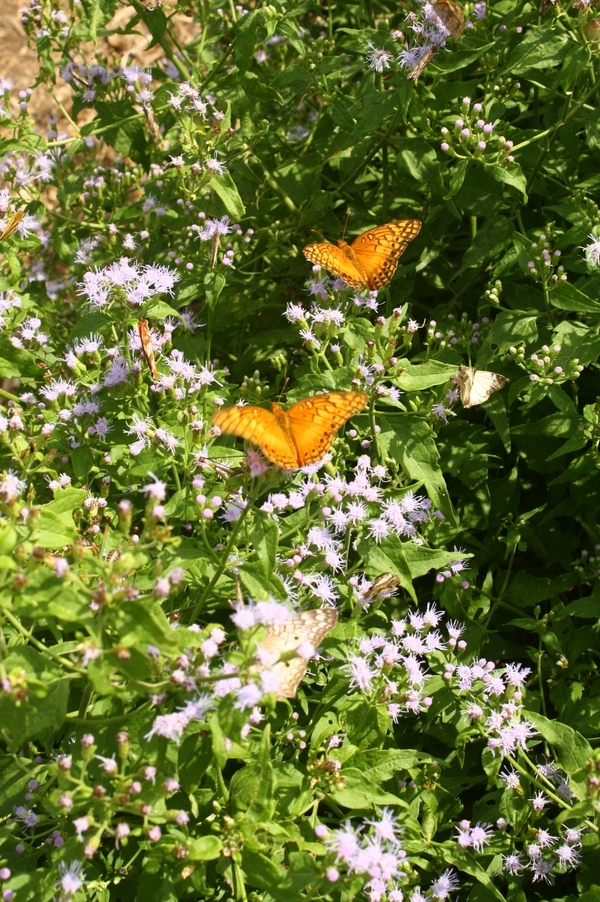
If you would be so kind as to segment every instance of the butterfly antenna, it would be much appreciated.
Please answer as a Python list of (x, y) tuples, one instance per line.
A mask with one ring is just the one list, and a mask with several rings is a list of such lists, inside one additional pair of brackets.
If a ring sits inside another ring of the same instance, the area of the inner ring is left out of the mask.
[(345, 239), (345, 237), (350, 217), (352, 211), (348, 210), (346, 216), (346, 220), (344, 226), (343, 235), (343, 239)]
[(289, 381), (289, 377), (286, 377), (282, 387), (281, 388), (279, 394), (279, 400), (281, 400), (283, 395), (285, 394), (286, 387)]

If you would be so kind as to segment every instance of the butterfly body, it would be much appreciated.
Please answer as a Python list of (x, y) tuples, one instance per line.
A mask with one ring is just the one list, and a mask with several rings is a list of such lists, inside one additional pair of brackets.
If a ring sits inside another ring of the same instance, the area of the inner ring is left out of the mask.
[(338, 239), (337, 246), (329, 243), (317, 243), (306, 246), (303, 251), (304, 255), (308, 260), (321, 266), (343, 280), (352, 288), (376, 290), (390, 283), (396, 270), (400, 256), (404, 253), (409, 242), (418, 235), (422, 225), (419, 220), (400, 220), (376, 227), (361, 234), (350, 244), (342, 239)]
[[(278, 657), (295, 650), (304, 643), (308, 642), (316, 649), (328, 633), (335, 627), (338, 617), (336, 610), (328, 608), (300, 612), (280, 625), (268, 627), (261, 645), (262, 649)], [(276, 693), (277, 698), (293, 698), (301, 681), (307, 671), (307, 661), (300, 657), (293, 657), (288, 660), (275, 663), (270, 669), (278, 677), (280, 689)]]
[(225, 408), (213, 414), (213, 424), (224, 433), (233, 434), (257, 445), (268, 460), (285, 469), (295, 469), (319, 461), (331, 447), (336, 433), (347, 420), (366, 406), (368, 399), (363, 392), (330, 392), (301, 400), (292, 405), (287, 411), (277, 402), (272, 402), (270, 411), (253, 405)]
[(468, 408), (484, 403), (490, 396), (494, 392), (501, 389), (506, 384), (506, 379), (503, 375), (495, 373), (461, 365), (458, 371), (453, 378), (458, 386), (463, 407)]

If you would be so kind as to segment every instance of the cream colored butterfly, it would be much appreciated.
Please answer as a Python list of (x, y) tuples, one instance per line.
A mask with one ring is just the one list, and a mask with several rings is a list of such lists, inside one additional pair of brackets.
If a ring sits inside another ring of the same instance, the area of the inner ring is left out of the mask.
[[(293, 651), (306, 642), (317, 648), (328, 633), (335, 627), (338, 618), (337, 611), (328, 608), (303, 611), (288, 619), (284, 624), (271, 626), (266, 629), (264, 638), (260, 645), (261, 649), (279, 657), (286, 653)], [(300, 656), (281, 662), (275, 663), (270, 669), (278, 679), (280, 688), (276, 694), (276, 698), (293, 698), (296, 694), (297, 688), (307, 671), (307, 662)]]
[(507, 378), (499, 374), (462, 365), (452, 379), (458, 386), (463, 407), (468, 408), (481, 404), (488, 400), (492, 393), (504, 387)]

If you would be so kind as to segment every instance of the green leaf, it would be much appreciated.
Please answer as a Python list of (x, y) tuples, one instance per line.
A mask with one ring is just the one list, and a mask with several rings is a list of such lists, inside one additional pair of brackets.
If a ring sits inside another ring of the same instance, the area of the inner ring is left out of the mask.
[(245, 213), (245, 207), (237, 188), (230, 174), (225, 171), (222, 175), (216, 174), (210, 180), (209, 185), (221, 200), (226, 211), (234, 220), (238, 220), (244, 217)]
[(35, 379), (39, 378), (40, 370), (33, 355), (28, 351), (24, 349), (14, 347), (11, 342), (9, 333), (6, 330), (0, 333), (0, 378), (4, 379), (23, 378), (28, 378)]
[(397, 99), (393, 91), (381, 91), (371, 87), (363, 98), (357, 117), (356, 123), (349, 139), (349, 145), (353, 147), (360, 138), (366, 135), (371, 135), (384, 125), (385, 121), (392, 116), (396, 108)]
[(73, 449), (71, 456), (71, 461), (75, 475), (80, 482), (85, 482), (94, 465), (94, 457), (90, 448), (86, 445), (82, 445), (78, 448)]
[(445, 199), (449, 199), (455, 197), (461, 189), (463, 185), (468, 166), (468, 160), (459, 160), (450, 170), (450, 181), (449, 188), (445, 196)]
[(420, 138), (400, 139), (398, 143), (399, 152), (396, 158), (397, 166), (406, 170), (416, 181), (426, 183), (435, 194), (445, 195), (445, 189), (441, 176), (441, 167), (435, 150), (428, 142)]
[(600, 149), (600, 109), (596, 108), (595, 110), (589, 112), (586, 116), (585, 123), (586, 140), (589, 148), (596, 151)]
[(586, 797), (586, 766), (594, 760), (594, 750), (579, 732), (567, 725), (557, 720), (551, 720), (538, 713), (528, 710), (526, 714), (526, 718), (552, 747), (557, 760), (569, 777), (569, 786), (581, 801)]
[(409, 392), (424, 390), (436, 386), (446, 384), (449, 380), (458, 370), (458, 365), (449, 364), (433, 359), (413, 365), (408, 359), (403, 359), (398, 362), (398, 366), (401, 370), (400, 375), (393, 380), (396, 385), (404, 391)]
[(412, 749), (399, 749), (390, 748), (383, 750), (374, 749), (360, 752), (353, 755), (345, 762), (348, 767), (369, 775), (369, 780), (374, 783), (381, 784), (393, 778), (397, 779), (404, 771), (408, 771), (417, 766), (422, 766), (435, 760), (432, 756)]
[(505, 68), (513, 75), (519, 75), (534, 69), (545, 69), (559, 65), (568, 55), (570, 49), (575, 46), (566, 35), (555, 31), (551, 31), (545, 27), (532, 29), (522, 36), (509, 58)]
[(187, 846), (189, 859), (193, 861), (207, 861), (216, 859), (220, 857), (223, 849), (223, 842), (219, 837), (212, 835), (202, 836), (194, 840)]
[(273, 817), (276, 805), (275, 798), (275, 791), (276, 787), (273, 767), (270, 758), (270, 742), (271, 734), (270, 727), (268, 724), (262, 733), (260, 748), (256, 761), (248, 764), (233, 775), (230, 785), (230, 802), (237, 811), (244, 812), (245, 820), (258, 822), (267, 821)]
[(403, 543), (396, 535), (386, 537), (379, 546), (363, 540), (358, 543), (358, 550), (365, 562), (367, 572), (374, 575), (386, 572), (392, 572), (401, 579), (402, 587), (407, 590), (416, 603), (416, 596), (412, 583), (414, 579), (424, 575), (433, 569), (440, 570), (448, 567), (451, 562), (465, 559), (466, 554), (458, 552), (449, 552), (439, 549), (433, 549), (417, 545), (409, 541)]
[(420, 417), (408, 415), (387, 419), (379, 418), (382, 431), (380, 436), (382, 444), (386, 443), (386, 454), (398, 461), (409, 478), (421, 484), (426, 488), (428, 496), (436, 507), (450, 514), (450, 507), (448, 493), (439, 464), (439, 454), (433, 433), (428, 423)]
[(600, 302), (592, 299), (568, 282), (560, 282), (550, 293), (550, 302), (553, 306), (564, 310), (581, 313), (600, 313)]
[(274, 570), (276, 562), (279, 537), (279, 528), (277, 522), (264, 512), (258, 511), (255, 516), (249, 536), (251, 545), (257, 558), (266, 582), (270, 580)]
[(329, 795), (335, 803), (349, 809), (369, 809), (376, 805), (398, 805), (402, 804), (401, 800), (396, 796), (381, 789), (376, 783), (371, 781), (364, 771), (357, 768), (349, 767), (342, 770), (343, 788), (333, 790)]
[(110, 317), (100, 311), (93, 311), (79, 316), (69, 335), (68, 341), (71, 344), (78, 340), (92, 335), (95, 333), (103, 334), (110, 326), (112, 321)]
[(79, 533), (70, 511), (60, 512), (55, 509), (56, 502), (52, 502), (41, 509), (40, 514), (35, 523), (33, 538), (36, 543), (45, 549), (59, 549), (71, 544), (78, 537)]
[(461, 49), (453, 49), (451, 53), (437, 52), (430, 64), (432, 71), (437, 70), (442, 73), (451, 73), (467, 67), (472, 63), (480, 59), (482, 55), (493, 49), (496, 45), (492, 42), (478, 45), (473, 47), (463, 46), (469, 43), (468, 38), (463, 38)]
[(253, 851), (246, 847), (243, 847), (241, 855), (244, 875), (248, 884), (259, 889), (264, 890), (271, 891), (281, 883), (285, 875), (285, 871), (281, 868), (269, 857), (261, 853)]
[(509, 185), (517, 189), (523, 196), (524, 203), (527, 203), (527, 195), (526, 191), (527, 185), (527, 181), (519, 164), (515, 163), (509, 163), (505, 166), (497, 164), (487, 167), (487, 170), (496, 181)]
[[(239, 77), (243, 76), (251, 65), (254, 48), (258, 40), (261, 45), (274, 33), (277, 22), (277, 14), (275, 8), (271, 6), (252, 10), (241, 18), (236, 38), (235, 49), (235, 60), (239, 73)], [(260, 40), (258, 34), (260, 28)]]
[(104, 141), (118, 152), (140, 164), (146, 169), (150, 163), (142, 115), (126, 100), (115, 100), (111, 102), (96, 101), (95, 106), (97, 117), (90, 123), (82, 127), (81, 132), (83, 136), (90, 135), (101, 135)]
[(9, 691), (0, 694), (0, 721), (3, 733), (13, 748), (18, 746), (28, 739), (38, 738), (51, 743), (54, 735), (62, 726), (68, 709), (70, 681), (64, 677), (61, 667), (50, 660), (45, 656), (30, 647), (24, 647), (11, 651), (3, 661), (4, 672), (9, 676), (14, 675), (21, 686), (27, 688), (18, 704)]
[(491, 259), (499, 255), (510, 242), (514, 229), (513, 221), (504, 216), (499, 214), (484, 220), (475, 237), (463, 257), (460, 272), (473, 267), (481, 267)]
[[(560, 77), (560, 83), (564, 92), (569, 91), (583, 71), (587, 68), (591, 61), (592, 57), (590, 45), (584, 45), (571, 41), (571, 45), (569, 48), (564, 60)], [(590, 115), (594, 116), (596, 111)], [(590, 116), (586, 116), (587, 121)]]

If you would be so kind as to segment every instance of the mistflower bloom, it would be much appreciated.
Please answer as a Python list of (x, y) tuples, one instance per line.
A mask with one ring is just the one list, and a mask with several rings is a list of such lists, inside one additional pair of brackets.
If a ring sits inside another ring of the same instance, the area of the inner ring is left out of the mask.
[(524, 865), (520, 858), (517, 854), (509, 854), (502, 856), (504, 870), (511, 876), (516, 876), (521, 872), (524, 867)]
[(450, 894), (455, 892), (459, 889), (460, 885), (458, 877), (451, 869), (447, 869), (431, 886), (430, 891), (432, 899), (439, 900), (444, 900), (449, 898)]
[(390, 61), (392, 60), (392, 56), (384, 49), (375, 47), (371, 41), (367, 41), (370, 51), (366, 57), (370, 68), (379, 74), (385, 69), (390, 68)]
[(38, 821), (38, 817), (31, 809), (27, 809), (24, 805), (13, 808), (16, 819), (21, 822), (24, 828), (31, 828), (35, 827)]
[(583, 249), (585, 253), (586, 261), (593, 266), (600, 266), (600, 239), (591, 234), (589, 236), (591, 243)]
[(543, 791), (538, 791), (533, 798), (529, 800), (532, 804), (534, 811), (540, 811), (544, 809), (549, 803), (550, 805), (550, 800), (544, 795)]
[(219, 161), (217, 156), (217, 152), (215, 150), (213, 157), (209, 158), (205, 161), (205, 166), (208, 171), (215, 174), (222, 175), (225, 173), (225, 169), (224, 165)]
[(9, 470), (0, 477), (0, 499), (8, 504), (13, 504), (20, 496), (27, 486), (26, 482), (20, 480), (12, 470)]
[(365, 658), (355, 655), (351, 655), (348, 660), (348, 666), (350, 673), (350, 684), (351, 688), (357, 687), (364, 692), (368, 692), (373, 688), (372, 684), (377, 676), (377, 672), (371, 667)]
[(520, 789), (521, 785), (518, 773), (512, 768), (504, 772), (500, 772), (499, 777), (504, 782), (507, 789), (516, 790)]
[(69, 865), (64, 861), (59, 861), (59, 868), (60, 878), (57, 884), (67, 898), (75, 894), (81, 887), (85, 880), (85, 874), (82, 861), (72, 861)]

